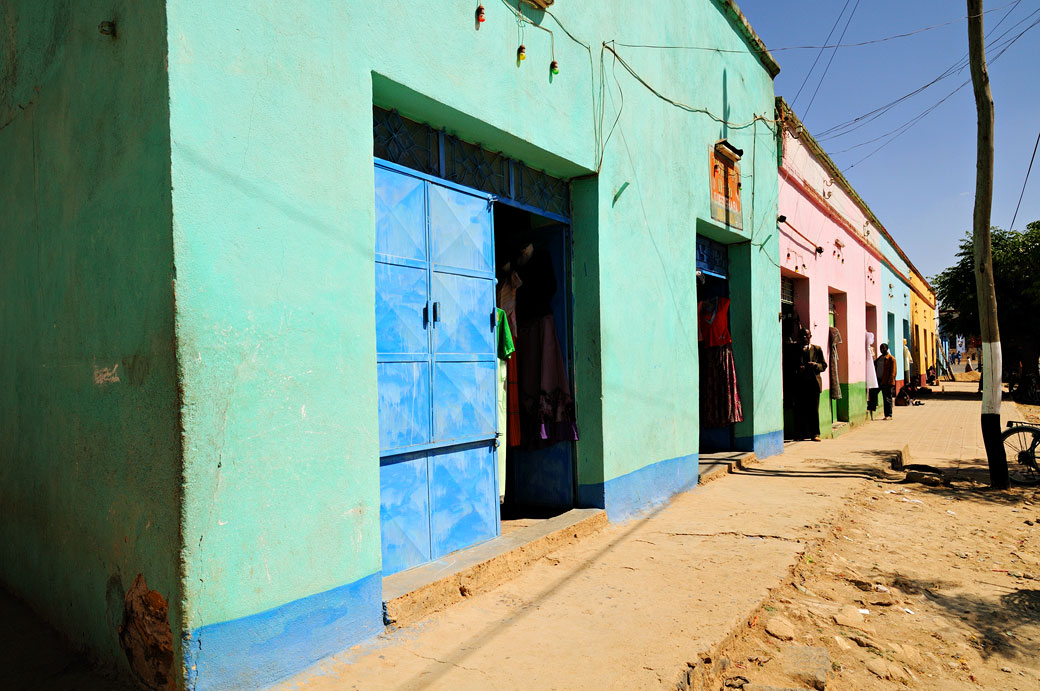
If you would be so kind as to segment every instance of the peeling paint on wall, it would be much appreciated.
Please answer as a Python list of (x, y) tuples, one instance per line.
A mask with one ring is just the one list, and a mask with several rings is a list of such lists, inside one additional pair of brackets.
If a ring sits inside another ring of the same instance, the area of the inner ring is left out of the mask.
[(173, 652), (173, 638), (168, 616), (168, 605), (166, 600), (159, 592), (149, 589), (142, 574), (138, 575), (125, 597), (123, 621), (119, 629), (119, 640), (135, 677), (146, 689), (163, 690), (172, 690), (176, 688), (172, 674)]
[(113, 367), (109, 368), (103, 367), (99, 367), (95, 364), (93, 368), (93, 377), (95, 385), (100, 386), (107, 384), (116, 383), (120, 381), (117, 371), (120, 363), (116, 363)]

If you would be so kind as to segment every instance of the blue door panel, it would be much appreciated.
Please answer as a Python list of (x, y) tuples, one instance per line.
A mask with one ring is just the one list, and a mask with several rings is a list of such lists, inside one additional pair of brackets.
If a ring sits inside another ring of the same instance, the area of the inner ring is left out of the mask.
[[(432, 181), (377, 165), (375, 174), (376, 218), (375, 274), (382, 553), (384, 576), (409, 568), (498, 535), (498, 496), (494, 447), (488, 440), (474, 446), (473, 439), (493, 440), (497, 429), (497, 388), (492, 217), (487, 197), (444, 187)], [(433, 322), (432, 303), (436, 303), (437, 322)]]
[(385, 576), (431, 560), (431, 550), (429, 516), (429, 478), (427, 454), (421, 453), (390, 457), (382, 461), (380, 469), (380, 519), (382, 546), (382, 571)]
[(376, 320), (377, 354), (429, 353), (429, 337), (426, 318), (428, 273), (426, 269), (377, 262), (375, 266), (376, 282)]
[(435, 326), (434, 333), (435, 350), (438, 355), (453, 354), (466, 354), (495, 356), (494, 284), (492, 280), (444, 273), (434, 271), (432, 278), (431, 297), (438, 305), (439, 320)]
[(428, 361), (384, 362), (377, 364), (380, 448), (383, 453), (429, 442), (431, 437), (430, 420), (430, 365)]
[(494, 537), (498, 534), (498, 497), (495, 479), (495, 455), (493, 445), (486, 443), (478, 446), (456, 447), (429, 453), (432, 552), (435, 559), (454, 551)]
[(490, 438), (495, 436), (497, 421), (497, 373), (495, 360), (473, 362), (439, 362), (435, 363), (433, 408), (434, 416), (434, 441), (449, 442), (456, 439), (469, 439), (482, 436)]
[(432, 251), (432, 261), (435, 266), (448, 266), (483, 272), (494, 273), (494, 252), (490, 212), (487, 197), (477, 197), (431, 183), (429, 190), (430, 244)]
[(376, 253), (423, 261), (427, 260), (427, 240), (425, 210), (425, 183), (420, 179), (377, 167), (375, 171)]

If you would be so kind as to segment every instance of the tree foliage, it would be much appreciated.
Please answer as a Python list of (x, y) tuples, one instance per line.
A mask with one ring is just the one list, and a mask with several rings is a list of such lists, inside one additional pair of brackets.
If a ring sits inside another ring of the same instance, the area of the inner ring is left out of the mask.
[[(1040, 353), (1040, 221), (1034, 221), (1023, 231), (1009, 231), (994, 227), (992, 231), (993, 270), (998, 306), (999, 327), (1006, 370), (1016, 367), (1020, 361), (1028, 371), (1037, 372), (1037, 360)], [(940, 324), (946, 332), (977, 338), (980, 330), (974, 267), (974, 245), (972, 235), (968, 232), (960, 244), (956, 263), (932, 279), (940, 307)]]

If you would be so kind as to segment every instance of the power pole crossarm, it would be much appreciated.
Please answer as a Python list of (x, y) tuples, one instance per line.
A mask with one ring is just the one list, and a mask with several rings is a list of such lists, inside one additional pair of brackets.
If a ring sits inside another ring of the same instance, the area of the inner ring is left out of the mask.
[(970, 68), (978, 115), (976, 188), (973, 223), (974, 264), (982, 345), (982, 356), (979, 363), (985, 362), (981, 423), (992, 485), (996, 489), (1007, 489), (1010, 485), (1007, 462), (1000, 434), (1000, 409), (1002, 393), (1002, 358), (997, 315), (997, 304), (993, 277), (990, 226), (993, 186), (994, 154), (994, 105), (986, 63), (983, 21), (983, 0), (967, 0)]

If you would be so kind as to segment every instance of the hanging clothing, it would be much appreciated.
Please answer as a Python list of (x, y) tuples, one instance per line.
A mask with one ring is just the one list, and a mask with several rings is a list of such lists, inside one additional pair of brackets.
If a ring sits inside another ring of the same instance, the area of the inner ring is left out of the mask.
[(875, 338), (874, 333), (866, 332), (866, 375), (865, 380), (868, 390), (879, 388), (878, 380), (876, 370), (874, 363), (875, 358), (873, 345)]
[(910, 350), (907, 345), (905, 338), (903, 341), (903, 358), (904, 380), (905, 382), (909, 383), (911, 376), (911, 370), (914, 363), (911, 354)]
[(699, 356), (701, 425), (710, 428), (724, 427), (744, 420), (743, 415), (732, 348), (732, 340), (728, 323), (728, 312), (731, 302), (727, 297), (705, 299), (698, 303), (698, 336), (701, 346)]
[(715, 347), (731, 344), (732, 340), (728, 323), (728, 312), (731, 302), (728, 298), (721, 297), (702, 301), (698, 303), (698, 341), (704, 341), (707, 346)]
[(500, 501), (504, 496), (506, 481), (506, 451), (508, 439), (508, 362), (512, 359), (515, 349), (506, 313), (503, 309), (499, 308), (496, 312), (499, 338), (497, 367), (498, 381), (497, 395), (498, 429), (499, 438), (496, 448), (496, 453), (498, 468), (498, 480)]
[(879, 387), (868, 388), (867, 395), (867, 410), (872, 413), (877, 410), (878, 396), (881, 390)]
[(550, 313), (531, 323), (520, 327), (517, 338), (518, 368), (520, 377), (519, 388), (521, 433), (523, 446), (530, 449), (540, 448), (562, 441), (578, 441), (578, 434), (574, 403), (557, 335), (554, 318)]
[[(506, 405), (505, 444), (509, 447), (518, 447), (522, 444), (519, 399), (518, 356), (513, 356), (506, 360)], [(506, 275), (499, 278), (496, 294), (497, 307), (504, 312), (515, 351), (515, 339), (518, 334), (516, 311), (517, 291), (523, 282), (515, 271), (511, 271)], [(504, 472), (500, 477), (504, 478)]]
[(578, 434), (574, 403), (569, 384), (569, 379), (559, 342), (551, 304), (557, 289), (557, 284), (551, 255), (545, 250), (535, 249), (528, 260), (517, 266), (515, 272), (522, 283), (516, 290), (516, 316), (518, 324), (516, 343), (519, 386), (519, 418), (523, 448), (537, 449), (562, 441), (578, 441)]
[(830, 353), (829, 370), (829, 380), (830, 398), (833, 400), (838, 400), (842, 398), (842, 394), (839, 373), (839, 364), (838, 345), (843, 342), (840, 332), (836, 327), (829, 327), (829, 349)]
[(514, 271), (510, 271), (508, 274), (499, 278), (496, 291), (496, 303), (498, 308), (504, 311), (510, 328), (510, 332), (514, 338), (517, 332), (516, 297), (517, 291), (523, 283), (518, 274)]
[(796, 369), (797, 389), (793, 407), (794, 417), (794, 439), (811, 439), (820, 436), (819, 403), (822, 386), (821, 374), (827, 368), (822, 349), (818, 346), (812, 344), (800, 347), (798, 364)]
[(877, 410), (878, 396), (880, 389), (876, 369), (874, 363), (874, 350), (873, 346), (875, 339), (874, 333), (866, 332), (866, 340), (865, 349), (866, 355), (865, 380), (867, 391), (867, 410), (872, 413)]
[(717, 346), (701, 346), (700, 353), (700, 420), (702, 426), (712, 428), (724, 427), (744, 420), (743, 416), (732, 345), (728, 344)]

